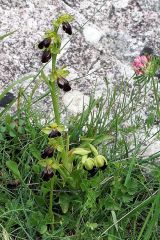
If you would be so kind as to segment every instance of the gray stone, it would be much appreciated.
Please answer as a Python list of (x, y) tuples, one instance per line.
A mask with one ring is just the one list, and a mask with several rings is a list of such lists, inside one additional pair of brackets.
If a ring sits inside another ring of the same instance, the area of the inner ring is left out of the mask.
[[(1, 0), (0, 11), (1, 19), (0, 21), (1, 25), (0, 34), (11, 31), (17, 30), (14, 34), (4, 40), (0, 44), (0, 64), (1, 76), (0, 74), (1, 87), (5, 87), (8, 84), (16, 80), (18, 77), (29, 74), (35, 74), (42, 65), (40, 60), (41, 58), (41, 52), (37, 47), (38, 42), (41, 41), (44, 35), (44, 31), (51, 27), (51, 21), (60, 14), (67, 12), (73, 14), (75, 18), (73, 22), (73, 36), (68, 36), (62, 31), (60, 31), (64, 45), (69, 41), (58, 58), (58, 65), (64, 65), (69, 66), (71, 73), (69, 77), (73, 84), (74, 88), (79, 90), (86, 94), (90, 94), (95, 84), (97, 84), (97, 94), (100, 95), (105, 91), (104, 77), (108, 77), (111, 84), (115, 84), (115, 80), (119, 82), (125, 72), (127, 77), (132, 76), (131, 62), (136, 55), (139, 55), (144, 46), (153, 47), (156, 54), (160, 54), (160, 31), (158, 27), (160, 19), (160, 4), (159, 0), (110, 0), (106, 1), (102, 0), (83, 0), (79, 1), (71, 0), (56, 1), (48, 0), (14, 0), (10, 1), (6, 0)], [(51, 65), (50, 62), (46, 68), (49, 73)], [(45, 90), (44, 83), (41, 87)]]

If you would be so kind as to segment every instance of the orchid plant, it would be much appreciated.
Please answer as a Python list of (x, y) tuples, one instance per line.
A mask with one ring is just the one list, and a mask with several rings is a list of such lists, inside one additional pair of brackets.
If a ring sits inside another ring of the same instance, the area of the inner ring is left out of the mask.
[(69, 134), (65, 127), (62, 124), (60, 113), (59, 92), (59, 88), (65, 92), (71, 91), (71, 86), (66, 78), (70, 72), (63, 66), (59, 69), (56, 64), (57, 56), (60, 52), (61, 46), (61, 38), (58, 32), (61, 26), (66, 33), (70, 35), (72, 34), (72, 28), (70, 24), (73, 20), (73, 16), (65, 14), (58, 17), (52, 24), (52, 29), (46, 32), (44, 39), (38, 44), (38, 48), (42, 50), (42, 57), (41, 59), (42, 63), (47, 63), (51, 58), (52, 64), (52, 69), (50, 75), (46, 76), (44, 72), (42, 72), (42, 76), (44, 79), (50, 90), (52, 100), (53, 108), (53, 113), (55, 120), (55, 122), (43, 128), (42, 132), (48, 136), (48, 145), (41, 154), (41, 158), (38, 163), (44, 168), (41, 175), (43, 181), (50, 181), (50, 191), (49, 210), (49, 214), (52, 220), (52, 228), (54, 225), (53, 200), (53, 191), (56, 181), (57, 177), (60, 177), (63, 186), (68, 185), (73, 188), (77, 187), (76, 174), (72, 174), (75, 170), (85, 169), (88, 173), (93, 175), (100, 169), (105, 169), (107, 165), (107, 161), (105, 157), (99, 154), (98, 151), (92, 143), (92, 139), (90, 142), (89, 140), (84, 142), (76, 148), (70, 148)]

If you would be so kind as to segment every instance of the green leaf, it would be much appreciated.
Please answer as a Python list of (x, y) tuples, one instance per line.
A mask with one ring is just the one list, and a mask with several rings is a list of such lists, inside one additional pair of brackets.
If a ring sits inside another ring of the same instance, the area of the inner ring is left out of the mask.
[(33, 145), (30, 145), (29, 148), (31, 153), (35, 159), (39, 160), (41, 157), (40, 151)]
[(17, 163), (11, 160), (10, 160), (6, 162), (6, 165), (13, 174), (20, 179), (22, 179), (20, 172), (19, 172)]
[(69, 202), (70, 198), (69, 200), (69, 195), (65, 194), (61, 194), (59, 200), (60, 205), (63, 213), (67, 213), (69, 208), (69, 206), (70, 200)]
[(102, 143), (110, 142), (114, 140), (114, 137), (110, 135), (108, 135), (104, 134), (106, 135), (101, 135), (96, 138), (92, 143), (94, 145), (98, 145)]
[(42, 233), (42, 235), (47, 232), (47, 225), (43, 225), (43, 224), (39, 226), (39, 231), (41, 235)]
[(9, 133), (10, 136), (14, 138), (15, 136), (16, 138), (16, 132), (12, 130), (10, 130)]
[(3, 133), (6, 131), (6, 127), (1, 126), (0, 128), (0, 132)]
[(36, 165), (33, 165), (32, 169), (34, 172), (35, 173), (38, 175), (40, 172), (40, 166), (38, 164), (34, 164)]
[(3, 141), (4, 139), (4, 137), (2, 133), (0, 133), (0, 141)]
[(153, 125), (155, 120), (155, 116), (154, 113), (150, 113), (146, 120), (147, 126), (148, 128), (152, 126)]
[(89, 138), (82, 136), (80, 136), (80, 141), (88, 142), (89, 143), (94, 141), (96, 139), (94, 138)]
[(116, 214), (114, 210), (111, 211), (111, 212), (113, 220), (113, 222), (115, 225), (115, 227), (118, 233), (118, 226)]
[(130, 162), (129, 168), (127, 174), (125, 181), (125, 184), (123, 184), (127, 187), (129, 182), (130, 185), (130, 180), (132, 171), (136, 163), (135, 158), (133, 158)]

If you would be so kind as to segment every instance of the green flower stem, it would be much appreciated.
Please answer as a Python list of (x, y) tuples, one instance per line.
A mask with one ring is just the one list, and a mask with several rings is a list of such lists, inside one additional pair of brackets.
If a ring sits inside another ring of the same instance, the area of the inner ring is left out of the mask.
[(55, 81), (54, 76), (56, 68), (56, 62), (57, 54), (52, 54), (52, 72), (50, 84), (51, 93), (53, 108), (54, 112), (55, 120), (58, 125), (60, 125), (61, 121), (60, 116), (59, 105), (59, 101), (58, 90), (56, 84), (56, 79)]
[(160, 116), (159, 102), (157, 93), (157, 91), (158, 93), (157, 88), (154, 78), (152, 78), (153, 86), (153, 91), (155, 96), (155, 100), (157, 109), (157, 114), (159, 118)]
[[(52, 219), (52, 221), (54, 224), (54, 220), (53, 205), (53, 193), (54, 181), (54, 177), (52, 177), (51, 182), (50, 191), (50, 195), (49, 210), (49, 214)], [(52, 225), (52, 229), (54, 229), (54, 225), (53, 223)]]
[[(55, 123), (56, 121), (57, 125), (60, 125), (61, 121), (60, 116), (59, 105), (59, 101), (58, 90), (56, 84), (56, 79), (55, 81), (54, 76), (56, 69), (56, 62), (57, 54), (52, 54), (52, 70), (50, 82), (49, 82), (51, 94), (53, 107), (53, 111), (55, 118)], [(49, 214), (51, 218), (53, 223), (54, 223), (53, 203), (53, 196), (54, 180), (54, 176), (51, 180), (50, 193), (49, 211)], [(54, 224), (51, 225), (52, 229), (54, 229)], [(62, 141), (63, 143), (63, 140)]]
[[(58, 90), (56, 84), (56, 80), (54, 78), (54, 74), (56, 70), (56, 62), (57, 54), (53, 54), (52, 57), (52, 74), (50, 83), (51, 91), (52, 102), (54, 111), (55, 119), (56, 123), (59, 125), (61, 124), (60, 111), (59, 103), (59, 99)], [(65, 167), (68, 169), (68, 164), (70, 165), (67, 160), (67, 152), (65, 151), (64, 144), (62, 137), (59, 139), (61, 140), (61, 144), (64, 150), (62, 153), (62, 157), (64, 166)]]

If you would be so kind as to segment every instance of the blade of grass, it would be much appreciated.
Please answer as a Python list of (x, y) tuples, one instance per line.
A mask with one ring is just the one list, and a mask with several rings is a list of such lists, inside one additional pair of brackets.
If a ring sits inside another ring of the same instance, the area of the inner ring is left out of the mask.
[[(135, 207), (130, 211), (118, 220), (117, 220), (116, 224), (117, 224), (126, 218), (130, 216), (140, 210), (146, 206), (156, 198), (156, 194), (159, 192), (157, 191), (155, 192), (151, 195), (151, 196), (146, 199), (141, 203), (137, 206)], [(101, 237), (101, 236), (105, 236), (108, 231), (113, 227), (115, 226), (115, 223), (113, 224), (109, 227), (99, 236), (98, 237), (99, 240)]]
[(0, 41), (1, 41), (5, 38), (15, 33), (17, 30), (10, 32), (5, 34), (1, 36), (0, 37)]

